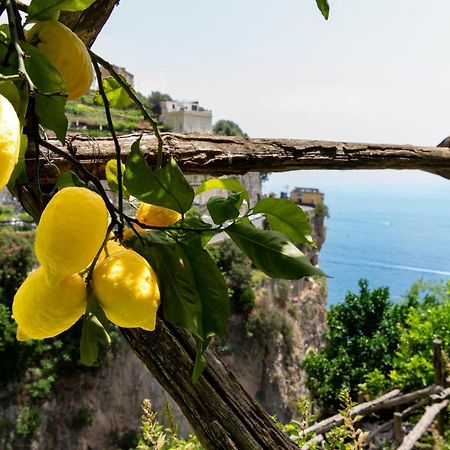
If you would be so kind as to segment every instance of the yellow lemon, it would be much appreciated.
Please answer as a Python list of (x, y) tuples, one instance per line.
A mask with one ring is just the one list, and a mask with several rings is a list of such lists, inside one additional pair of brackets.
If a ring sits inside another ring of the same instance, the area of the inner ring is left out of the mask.
[(0, 95), (0, 190), (7, 184), (9, 179), (18, 160), (20, 144), (20, 124), (15, 110), (11, 103), (2, 95)]
[(20, 287), (15, 296), (12, 309), (14, 318), (18, 325), (17, 340), (36, 339), (41, 339), (56, 336), (71, 327), (84, 313), (87, 305), (87, 290), (83, 279), (77, 274), (72, 274), (53, 287), (46, 284), (44, 268), (40, 267), (30, 274)]
[(159, 305), (160, 296), (156, 274), (150, 265), (142, 256), (130, 249), (125, 249), (112, 254), (97, 265), (93, 271), (92, 286), (94, 295), (102, 307), (108, 319), (119, 326), (131, 328), (138, 327), (152, 331), (155, 327), (157, 309)]
[(36, 23), (26, 34), (26, 39), (40, 50), (49, 60), (61, 74), (65, 81), (69, 100), (75, 99), (86, 93), (92, 85), (93, 77), (93, 71), (89, 54), (85, 44), (80, 40), (76, 34), (60, 22), (50, 20)]
[(113, 240), (109, 240), (106, 245), (102, 251), (98, 259), (97, 264), (99, 263), (107, 257), (117, 252), (126, 249), (118, 242)]
[(136, 218), (142, 223), (152, 226), (156, 226), (165, 227), (170, 226), (177, 222), (181, 219), (181, 214), (173, 210), (167, 208), (161, 207), (152, 204), (142, 203), (141, 204), (138, 211), (136, 214)]
[(46, 271), (48, 284), (55, 285), (69, 275), (83, 270), (93, 261), (105, 238), (108, 225), (108, 213), (105, 205), (101, 197), (91, 190), (80, 187), (68, 187), (61, 190), (50, 200), (42, 215), (36, 231), (35, 250), (37, 258)]

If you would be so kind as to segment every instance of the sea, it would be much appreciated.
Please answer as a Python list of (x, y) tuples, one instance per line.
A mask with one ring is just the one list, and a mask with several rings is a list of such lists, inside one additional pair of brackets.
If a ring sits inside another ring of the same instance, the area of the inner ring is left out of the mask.
[(397, 171), (353, 171), (343, 172), (304, 171), (281, 174), (271, 174), (264, 188), (266, 192), (288, 191), (296, 186), (319, 188), (325, 194), (325, 202), (329, 210), (329, 216), (326, 220), (327, 236), (319, 256), (320, 266), (328, 276), (328, 306), (344, 301), (347, 292), (358, 292), (358, 280), (363, 278), (368, 280), (370, 288), (385, 286), (389, 288), (392, 300), (401, 300), (414, 282), (421, 280), (432, 282), (444, 282), (450, 278), (450, 180), (416, 171), (403, 172)]

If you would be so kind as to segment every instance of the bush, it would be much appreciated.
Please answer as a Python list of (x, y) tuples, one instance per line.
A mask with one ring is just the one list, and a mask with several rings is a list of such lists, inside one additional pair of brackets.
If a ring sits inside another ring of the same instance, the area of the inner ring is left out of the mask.
[(393, 362), (393, 369), (390, 374), (390, 378), (394, 384), (404, 388), (416, 388), (425, 387), (433, 383), (434, 378), (433, 363), (433, 350), (432, 343), (434, 339), (442, 340), (442, 348), (446, 354), (450, 353), (450, 281), (445, 285), (439, 285), (429, 286), (421, 284), (414, 286), (408, 294), (409, 298), (422, 301), (417, 307), (410, 310), (400, 336), (400, 345)]
[(328, 316), (328, 328), (325, 347), (317, 353), (310, 353), (305, 359), (302, 364), (308, 375), (307, 385), (324, 410), (334, 410), (339, 406), (336, 397), (342, 388), (348, 388), (352, 397), (357, 397), (359, 385), (368, 381), (366, 376), (377, 369), (381, 375), (387, 376), (393, 367), (393, 361), (395, 352), (398, 348), (402, 326), (405, 322), (407, 314), (413, 302), (409, 301), (399, 304), (395, 304), (389, 300), (389, 290), (385, 288), (380, 288), (369, 291), (367, 280), (360, 280), (359, 284), (360, 290), (359, 294), (348, 293), (343, 303), (331, 307)]

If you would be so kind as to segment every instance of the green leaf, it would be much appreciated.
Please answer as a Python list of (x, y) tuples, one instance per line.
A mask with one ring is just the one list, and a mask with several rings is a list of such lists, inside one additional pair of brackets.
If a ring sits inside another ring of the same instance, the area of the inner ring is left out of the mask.
[(35, 21), (54, 20), (58, 19), (60, 10), (67, 11), (79, 11), (84, 10), (90, 6), (95, 0), (32, 0), (31, 4), (28, 7), (27, 14), (27, 23)]
[(180, 241), (180, 245), (184, 253), (184, 260), (188, 262), (191, 268), (196, 286), (196, 289), (200, 297), (202, 305), (202, 321), (203, 337), (208, 338), (214, 335), (224, 335), (226, 331), (227, 323), (230, 312), (230, 306), (228, 292), (228, 288), (220, 271), (208, 252), (203, 248), (201, 239), (198, 234), (194, 234)]
[(204, 353), (209, 344), (210, 338), (204, 341), (194, 336), (194, 339), (196, 343), (196, 357), (193, 371), (192, 375), (192, 379), (193, 383), (197, 382), (205, 368), (206, 368), (207, 362), (204, 356)]
[(65, 113), (65, 108), (67, 97), (67, 90), (64, 80), (59, 72), (38, 49), (27, 43), (21, 42), (21, 46), (28, 56), (25, 60), (25, 64), (28, 74), (39, 91), (35, 98), (35, 111), (44, 126), (55, 132), (58, 139), (64, 144), (65, 136), (67, 131), (68, 123)]
[[(110, 106), (117, 108), (126, 108), (130, 106), (133, 102), (123, 87), (112, 77), (107, 77), (102, 80), (103, 87)], [(103, 100), (99, 90), (95, 95), (93, 100), (94, 104), (99, 105), (103, 105)]]
[(253, 213), (264, 213), (270, 225), (271, 229), (286, 234), (296, 244), (306, 243), (312, 246), (316, 246), (311, 236), (311, 228), (308, 215), (297, 205), (290, 200), (273, 198), (265, 198), (258, 202), (253, 209)]
[(195, 335), (201, 338), (203, 336), (202, 323), (202, 306), (200, 297), (197, 291), (193, 274), (189, 265), (184, 259), (183, 251), (178, 244), (161, 232), (154, 231), (151, 233), (147, 233), (145, 237), (151, 245), (143, 247), (139, 245), (139, 241), (135, 241), (135, 250), (142, 254), (147, 258), (156, 272), (158, 277), (161, 293), (163, 313), (166, 320), (176, 326), (183, 327)]
[[(117, 165), (117, 160), (113, 159), (107, 162), (105, 170), (107, 182), (110, 189), (114, 192), (118, 194), (119, 192), (118, 176)], [(122, 193), (124, 198), (129, 199), (130, 195), (125, 187), (122, 182)], [(122, 178), (125, 171), (125, 165), (121, 162), (122, 174)]]
[(95, 365), (98, 359), (99, 351), (100, 346), (110, 346), (111, 340), (106, 330), (106, 327), (108, 322), (103, 311), (96, 300), (91, 295), (88, 299), (88, 306), (87, 311), (83, 320), (82, 329), (82, 333), (80, 343), (80, 363), (87, 366)]
[(316, 0), (317, 5), (323, 16), (327, 21), (329, 17), (329, 5), (328, 0)]
[(67, 172), (61, 172), (58, 177), (57, 180), (56, 185), (59, 190), (60, 190), (66, 187), (86, 187), (86, 185), (76, 174), (71, 171)]
[(243, 200), (246, 200), (248, 205), (250, 203), (249, 196), (248, 192), (239, 180), (232, 178), (213, 178), (206, 181), (199, 185), (195, 191), (195, 196), (213, 189), (222, 189), (230, 191), (236, 193), (240, 193), (242, 200), (238, 207), (240, 207)]
[(313, 266), (305, 255), (281, 233), (274, 231), (261, 230), (250, 225), (240, 223), (229, 226), (225, 231), (238, 246), (250, 259), (257, 268), (272, 278), (297, 279), (306, 276), (324, 276), (325, 274), (319, 269)]
[(171, 156), (164, 167), (152, 171), (147, 164), (145, 158), (140, 149), (140, 138), (132, 146), (126, 161), (126, 167), (124, 177), (124, 183), (130, 195), (132, 195), (140, 201), (171, 209), (183, 214), (191, 208), (194, 196), (194, 191), (187, 181), (178, 165)]
[(212, 197), (208, 200), (207, 205), (208, 210), (211, 217), (214, 223), (219, 225), (231, 219), (235, 219), (239, 216), (240, 212), (238, 206), (237, 206), (240, 202), (241, 198), (239, 193), (235, 194), (231, 194), (228, 198), (220, 197)]

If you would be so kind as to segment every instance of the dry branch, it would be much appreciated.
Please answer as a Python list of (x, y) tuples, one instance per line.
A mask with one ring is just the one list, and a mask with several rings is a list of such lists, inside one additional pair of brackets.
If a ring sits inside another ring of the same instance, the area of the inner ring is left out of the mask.
[[(432, 386), (406, 394), (400, 395), (400, 390), (396, 389), (374, 400), (357, 405), (351, 409), (351, 416), (362, 415), (367, 415), (379, 410), (392, 408), (392, 407), (410, 403), (423, 398), (428, 397), (442, 390), (442, 388), (438, 386), (432, 385)], [(335, 427), (342, 425), (344, 421), (343, 417), (339, 414), (337, 414), (313, 425), (309, 427), (304, 431), (307, 433), (312, 431), (318, 434), (323, 434)]]
[(403, 442), (398, 448), (397, 450), (412, 450), (417, 442), (421, 437), (428, 429), (437, 415), (448, 406), (449, 400), (445, 400), (441, 402), (434, 404), (426, 408), (426, 412), (425, 413), (416, 425), (411, 431), (405, 438)]
[[(280, 139), (254, 139), (248, 140), (232, 137), (168, 134), (163, 134), (165, 156), (172, 154), (186, 173), (217, 174), (236, 174), (251, 171), (268, 172), (307, 169), (419, 169), (450, 178), (450, 149), (446, 148), (367, 144), (321, 141), (315, 141)], [(110, 138), (92, 138), (77, 136), (70, 139), (70, 150), (76, 154), (77, 158), (99, 177), (104, 178), (105, 162), (115, 157), (114, 144)], [(157, 142), (154, 136), (146, 133), (141, 140), (142, 148), (147, 154), (148, 164), (155, 165)], [(132, 143), (137, 139), (138, 135), (120, 136), (120, 143), (125, 157), (129, 151)], [(55, 155), (54, 162), (61, 170), (70, 170), (70, 164)], [(50, 182), (55, 177), (55, 173), (43, 168), (43, 182)], [(55, 139), (52, 144), (62, 147)]]

